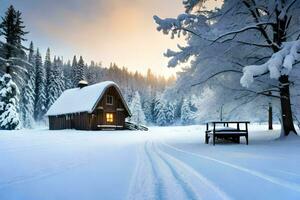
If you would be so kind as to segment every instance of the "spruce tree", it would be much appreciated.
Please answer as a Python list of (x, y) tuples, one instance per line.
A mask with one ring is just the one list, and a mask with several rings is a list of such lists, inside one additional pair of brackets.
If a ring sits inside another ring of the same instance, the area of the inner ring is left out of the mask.
[(166, 107), (165, 105), (166, 103), (162, 96), (163, 95), (158, 95), (156, 99), (155, 105), (154, 108), (155, 118), (156, 124), (160, 126), (164, 126), (167, 125), (166, 111)]
[(65, 89), (69, 89), (73, 87), (72, 79), (71, 64), (69, 59), (68, 62), (65, 64), (63, 64), (63, 69), (64, 79)]
[(40, 121), (44, 119), (43, 118), (47, 110), (46, 105), (46, 71), (42, 63), (42, 59), (38, 49), (37, 50), (35, 62), (36, 72), (36, 90), (35, 95), (36, 93), (35, 102), (35, 107), (34, 116), (36, 121)]
[[(6, 12), (4, 17), (2, 17), (2, 21), (0, 25), (0, 35), (3, 35), (6, 41), (3, 48), (4, 48), (5, 56), (6, 59), (10, 59), (12, 57), (20, 57), (20, 55), (25, 55), (22, 44), (20, 43), (25, 40), (24, 37), (28, 32), (24, 31), (25, 27), (21, 18), (21, 14), (20, 12), (15, 10), (13, 6), (11, 5)], [(10, 67), (12, 67), (13, 66), (9, 66), (7, 67), (6, 68), (6, 72), (10, 74)]]
[(20, 123), (18, 111), (18, 107), (17, 103), (18, 101), (17, 96), (19, 92), (17, 85), (13, 82), (12, 78), (9, 74), (5, 73), (0, 79), (0, 129), (5, 130), (12, 130), (17, 129)]
[(175, 108), (173, 104), (174, 103), (168, 102), (167, 102), (165, 106), (165, 114), (168, 126), (169, 125), (170, 125), (174, 123), (175, 119)]
[(86, 75), (85, 68), (86, 70), (85, 64), (82, 57), (81, 55), (77, 65), (76, 77), (77, 85), (78, 83), (78, 82), (82, 80), (86, 80)]
[[(5, 72), (1, 79), (1, 84), (0, 89), (1, 93), (0, 102), (0, 114), (0, 129), (8, 129), (10, 130), (19, 127), (20, 123), (19, 114), (18, 114), (20, 106), (19, 97), (19, 90), (17, 84), (23, 86), (28, 80), (29, 82), (30, 64), (24, 60), (26, 55), (23, 49), (24, 49), (21, 42), (25, 40), (24, 36), (28, 33), (24, 31), (25, 27), (21, 18), (21, 12), (15, 10), (13, 6), (10, 6), (6, 12), (0, 24), (0, 35), (3, 35), (5, 39), (5, 43), (1, 47), (2, 55), (5, 57), (1, 60), (5, 60), (5, 67), (4, 65)], [(24, 97), (22, 93), (22, 98), (30, 99), (31, 93), (31, 88), (26, 87), (24, 92), (25, 96)]]
[(146, 123), (145, 119), (145, 115), (141, 105), (141, 100), (140, 95), (138, 91), (136, 91), (134, 96), (133, 97), (129, 107), (132, 113), (132, 115), (129, 119), (129, 121), (137, 124), (138, 125), (145, 125)]
[(196, 119), (196, 116), (194, 111), (192, 110), (191, 105), (190, 99), (184, 99), (181, 110), (181, 123), (184, 125), (193, 124), (195, 119)]
[(52, 105), (61, 94), (63, 92), (64, 88), (64, 80), (63, 75), (62, 62), (60, 59), (55, 57), (53, 63), (53, 65), (49, 73), (48, 95), (48, 109)]
[(36, 79), (35, 66), (35, 60), (33, 43), (31, 42), (30, 44), (28, 58), (27, 72), (27, 75), (25, 80), (24, 81), (25, 84), (21, 91), (20, 112), (22, 125), (26, 128), (32, 128), (34, 123), (34, 114), (35, 94), (35, 83)]
[(47, 48), (44, 64), (45, 71), (46, 75), (46, 80), (45, 87), (46, 85), (46, 89), (45, 93), (46, 92), (47, 110), (49, 109), (48, 104), (49, 106), (49, 95), (48, 91), (49, 91), (48, 87), (49, 87), (50, 72), (52, 68), (51, 55), (50, 48)]
[(65, 82), (64, 78), (65, 79), (63, 67), (63, 61), (62, 59), (58, 57), (57, 62), (54, 66), (55, 77), (57, 78), (56, 85), (57, 83), (57, 90), (56, 99), (60, 96), (65, 89)]
[(77, 59), (75, 55), (73, 58), (71, 70), (72, 86), (73, 88), (77, 87), (78, 83), (77, 78), (77, 67), (78, 69), (77, 64)]
[[(143, 95), (144, 102), (143, 103), (143, 109), (145, 114), (146, 120), (149, 123), (154, 123), (153, 118), (154, 109), (155, 97), (153, 94), (151, 86), (147, 86), (147, 88), (145, 92), (145, 95)], [(148, 72), (149, 74), (149, 69)], [(147, 78), (148, 80), (148, 75)]]

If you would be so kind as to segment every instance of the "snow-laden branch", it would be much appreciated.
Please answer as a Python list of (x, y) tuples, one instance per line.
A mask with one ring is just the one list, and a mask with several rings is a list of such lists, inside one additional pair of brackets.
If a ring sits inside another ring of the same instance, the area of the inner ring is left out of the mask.
[(256, 24), (244, 27), (240, 29), (228, 32), (225, 33), (217, 37), (214, 41), (215, 42), (227, 36), (233, 35), (237, 35), (237, 34), (245, 32), (249, 30), (260, 30), (260, 26), (267, 25), (274, 25), (274, 23), (272, 22), (259, 22), (261, 23), (256, 23)]
[(278, 79), (282, 75), (288, 75), (292, 69), (294, 64), (298, 62), (300, 59), (300, 40), (295, 40), (297, 41), (287, 42), (283, 44), (281, 50), (273, 54), (269, 60), (265, 63), (261, 65), (254, 65), (246, 66), (243, 70), (243, 75), (240, 81), (243, 87), (249, 87), (253, 82), (255, 77), (268, 73), (270, 73), (270, 78), (274, 79)]
[(241, 41), (237, 41), (237, 43), (242, 44), (253, 46), (261, 47), (266, 48), (268, 48), (273, 47), (271, 45), (267, 44), (261, 44), (249, 42)]
[(191, 25), (196, 23), (204, 28), (206, 27), (207, 29), (207, 22), (208, 18), (207, 17), (203, 15), (198, 15), (188, 14), (184, 13), (186, 14), (181, 14), (176, 18), (167, 18), (163, 19), (155, 15), (153, 18), (155, 22), (157, 25), (157, 30), (162, 32), (166, 35), (170, 34), (172, 39), (177, 35), (179, 37), (181, 36), (181, 32), (184, 36), (188, 33), (192, 34), (201, 38), (206, 39), (195, 30), (191, 28)]
[(225, 73), (242, 73), (241, 71), (237, 70), (233, 70), (229, 69), (231, 70), (223, 70), (214, 74), (210, 76), (206, 79), (197, 83), (192, 84), (191, 87), (192, 87), (203, 84), (210, 80), (211, 79), (220, 75), (223, 75)]
[(283, 8), (280, 13), (279, 18), (281, 20), (283, 20), (286, 15), (287, 15), (287, 13), (289, 10), (294, 4), (294, 2), (295, 4), (297, 0), (294, 0), (292, 1)]

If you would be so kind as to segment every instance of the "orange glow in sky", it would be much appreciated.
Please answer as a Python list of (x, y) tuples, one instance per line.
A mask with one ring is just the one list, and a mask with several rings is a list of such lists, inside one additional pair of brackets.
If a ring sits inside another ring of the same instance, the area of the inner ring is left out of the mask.
[[(7, 5), (12, 4), (23, 13), (25, 23), (30, 33), (28, 37), (31, 40), (44, 52), (49, 46), (53, 53), (59, 56), (63, 56), (65, 60), (72, 59), (73, 55), (82, 55), (86, 62), (93, 60), (97, 62), (102, 62), (104, 66), (108, 66), (110, 62), (114, 62), (121, 66), (125, 66), (133, 71), (137, 70), (144, 73), (150, 68), (156, 73), (167, 76), (175, 73), (180, 68), (174, 69), (170, 69), (166, 67), (169, 60), (162, 55), (168, 48), (175, 49), (178, 43), (183, 43), (184, 39), (179, 39), (171, 40), (169, 36), (164, 35), (156, 30), (156, 25), (153, 20), (153, 15), (157, 15), (161, 17), (174, 17), (183, 12), (184, 8), (182, 4), (182, 0), (153, 0), (149, 1), (145, 0), (46, 0), (40, 1), (30, 0), (22, 1), (14, 0), (0, 0), (2, 5), (2, 1)], [(208, 6), (214, 6), (217, 1), (211, 0)]]

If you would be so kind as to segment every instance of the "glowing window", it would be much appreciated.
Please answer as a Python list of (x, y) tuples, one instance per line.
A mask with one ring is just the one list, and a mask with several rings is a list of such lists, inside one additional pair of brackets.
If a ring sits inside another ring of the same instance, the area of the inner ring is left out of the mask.
[(106, 113), (106, 120), (108, 123), (112, 123), (113, 121), (113, 114), (111, 113)]

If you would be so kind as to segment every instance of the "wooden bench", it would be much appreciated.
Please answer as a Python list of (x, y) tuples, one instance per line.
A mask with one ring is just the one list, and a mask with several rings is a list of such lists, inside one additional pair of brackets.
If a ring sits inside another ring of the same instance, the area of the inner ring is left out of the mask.
[[(230, 140), (236, 143), (240, 143), (240, 137), (245, 137), (246, 139), (246, 143), (248, 146), (248, 125), (251, 122), (247, 121), (212, 121), (214, 122), (210, 122), (206, 123), (205, 139), (205, 143), (208, 144), (209, 142), (210, 137), (212, 137), (213, 143), (214, 146), (217, 138), (226, 139)], [(240, 125), (244, 125), (244, 129), (242, 129)], [(235, 127), (231, 127), (228, 125), (235, 125)]]

